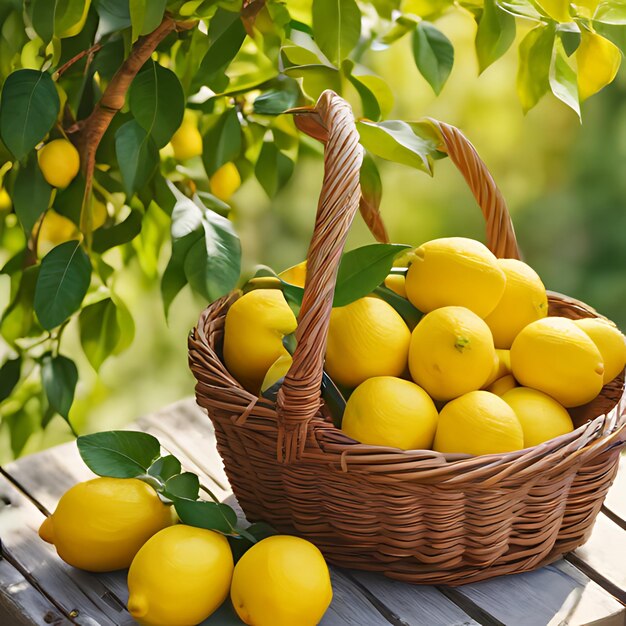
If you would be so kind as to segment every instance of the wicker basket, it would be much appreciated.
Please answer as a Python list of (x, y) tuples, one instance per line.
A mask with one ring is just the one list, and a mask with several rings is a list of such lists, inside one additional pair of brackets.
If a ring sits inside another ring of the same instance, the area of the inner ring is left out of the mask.
[[(250, 521), (265, 520), (280, 531), (305, 537), (317, 544), (332, 564), (380, 572), (390, 577), (414, 583), (456, 585), (536, 568), (552, 561), (586, 541), (617, 470), (619, 452), (626, 440), (626, 402), (622, 397), (624, 375), (605, 387), (596, 401), (575, 411), (576, 431), (529, 449), (489, 456), (446, 455), (426, 450), (405, 451), (356, 443), (326, 421), (320, 393), (325, 344), (338, 265), (348, 230), (360, 204), (359, 175), (362, 152), (351, 109), (339, 96), (327, 90), (312, 109), (300, 110), (295, 118), (300, 129), (325, 143), (325, 173), (313, 236), (308, 255), (308, 276), (297, 332), (298, 346), (276, 403), (250, 394), (229, 374), (220, 357), (226, 311), (239, 294), (234, 293), (208, 306), (189, 338), (190, 366), (197, 380), (197, 400), (213, 420), (219, 450), (236, 497)], [(439, 123), (443, 147), (464, 176), (486, 218), (488, 246), (499, 257), (519, 257), (515, 235), (503, 198), (473, 147), (456, 128)], [(578, 318), (599, 315), (586, 305), (558, 294), (549, 294), (550, 314)]]

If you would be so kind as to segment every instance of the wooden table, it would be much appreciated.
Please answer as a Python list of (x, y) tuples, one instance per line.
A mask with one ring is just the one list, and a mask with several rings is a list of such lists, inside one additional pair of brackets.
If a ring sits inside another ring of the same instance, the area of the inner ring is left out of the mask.
[[(465, 626), (480, 624), (489, 626), (626, 625), (626, 460), (624, 456), (620, 474), (608, 497), (590, 540), (586, 545), (555, 564), (534, 572), (499, 578), (458, 588), (414, 586), (389, 580), (381, 576), (332, 568), (334, 599), (321, 624), (327, 626)], [(17, 461), (0, 469), (0, 535), (2, 542), (0, 565), (0, 626), (43, 625), (125, 626), (134, 622), (126, 610), (127, 592), (125, 571), (95, 575), (71, 568), (60, 560), (52, 547), (38, 538), (37, 529), (46, 515), (54, 509), (61, 494), (78, 481), (93, 477), (80, 459), (74, 444), (66, 444)], [(234, 501), (216, 449), (211, 422), (190, 398), (138, 421), (134, 426), (158, 437), (164, 447), (179, 458), (187, 469), (199, 474), (204, 484), (224, 499)], [(204, 623), (213, 626), (233, 626), (241, 623), (227, 606)]]

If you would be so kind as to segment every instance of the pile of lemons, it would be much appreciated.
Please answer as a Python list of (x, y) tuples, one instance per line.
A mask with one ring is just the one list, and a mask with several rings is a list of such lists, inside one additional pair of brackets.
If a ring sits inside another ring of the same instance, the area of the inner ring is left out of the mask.
[[(591, 402), (607, 384), (622, 372), (626, 363), (626, 340), (612, 322), (599, 318), (573, 320), (563, 317), (548, 317), (548, 302), (545, 287), (536, 272), (521, 260), (496, 258), (482, 243), (471, 239), (454, 237), (431, 240), (409, 253), (403, 261), (409, 266), (405, 276), (392, 273), (384, 283), (424, 314), (412, 331), (392, 305), (372, 294), (331, 311), (324, 370), (348, 395), (341, 430), (360, 443), (406, 449), (432, 449), (444, 453), (477, 455), (508, 452), (533, 446), (574, 430), (568, 409)], [(232, 305), (225, 320), (224, 361), (230, 372), (247, 389), (257, 394), (288, 370), (292, 360), (281, 339), (295, 330), (298, 323), (280, 290), (260, 289), (246, 293)], [(307, 267), (303, 263), (280, 275), (284, 281), (303, 286)]]
[(218, 532), (179, 523), (173, 508), (163, 503), (154, 489), (143, 480), (100, 477), (75, 485), (62, 496), (54, 513), (44, 521), (39, 531), (41, 538), (54, 545), (60, 557), (74, 567), (93, 572), (106, 572), (129, 567), (128, 578), (129, 595), (128, 610), (136, 621), (147, 626), (178, 626), (199, 624), (216, 611), (229, 595), (234, 609), (245, 624), (260, 626), (313, 626), (318, 624), (333, 598), (328, 567), (320, 551), (312, 543), (293, 536), (277, 535), (264, 538), (247, 550), (235, 564), (229, 541)]

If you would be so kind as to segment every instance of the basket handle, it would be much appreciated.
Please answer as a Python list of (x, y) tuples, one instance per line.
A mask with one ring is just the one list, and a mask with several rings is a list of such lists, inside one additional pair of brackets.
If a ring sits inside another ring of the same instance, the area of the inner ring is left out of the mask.
[[(298, 459), (304, 450), (309, 422), (318, 411), (321, 401), (320, 391), (329, 323), (338, 268), (349, 229), (359, 207), (360, 199), (359, 179), (363, 153), (351, 108), (346, 101), (328, 89), (322, 93), (314, 107), (304, 107), (293, 110), (297, 127), (308, 135), (325, 143), (324, 158), (324, 176), (313, 234), (307, 256), (307, 278), (296, 333), (297, 345), (291, 366), (278, 393), (277, 402), (278, 426), (277, 454), (279, 461), (289, 463)], [(472, 145), (457, 128), (433, 120), (442, 137), (441, 150), (446, 152), (463, 175), (483, 212), (487, 223), (487, 244), (496, 256), (520, 258), (512, 223), (503, 197), (489, 172)]]

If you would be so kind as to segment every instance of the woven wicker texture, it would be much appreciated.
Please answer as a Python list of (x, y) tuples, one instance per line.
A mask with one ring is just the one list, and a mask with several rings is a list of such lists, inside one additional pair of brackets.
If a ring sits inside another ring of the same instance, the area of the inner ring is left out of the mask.
[[(573, 412), (577, 430), (530, 449), (504, 454), (472, 457), (419, 450), (409, 451), (359, 444), (338, 431), (326, 417), (319, 393), (323, 359), (336, 272), (347, 232), (359, 205), (358, 175), (362, 154), (350, 107), (340, 98), (327, 90), (313, 109), (297, 111), (298, 128), (325, 142), (325, 174), (308, 261), (309, 270), (297, 334), (299, 347), (276, 404), (248, 393), (228, 372), (220, 357), (226, 311), (239, 294), (234, 293), (208, 306), (189, 338), (189, 364), (197, 380), (196, 397), (214, 423), (219, 450), (234, 492), (250, 521), (265, 520), (281, 532), (296, 534), (314, 541), (333, 564), (383, 573), (393, 578), (415, 583), (456, 585), (536, 568), (552, 561), (585, 542), (616, 473), (619, 453), (626, 440), (626, 405), (623, 375), (604, 388), (597, 400)], [(502, 195), (472, 145), (456, 128), (438, 123), (443, 147), (467, 181), (486, 218), (488, 246), (499, 256), (519, 257), (515, 235)], [(598, 315), (593, 309), (564, 295), (549, 294), (550, 314), (578, 318)]]

